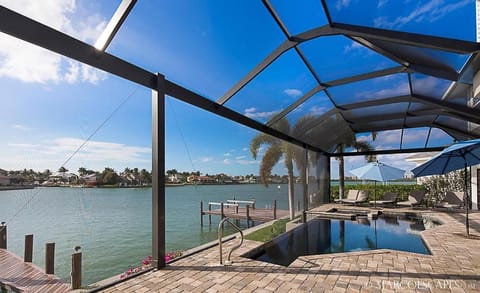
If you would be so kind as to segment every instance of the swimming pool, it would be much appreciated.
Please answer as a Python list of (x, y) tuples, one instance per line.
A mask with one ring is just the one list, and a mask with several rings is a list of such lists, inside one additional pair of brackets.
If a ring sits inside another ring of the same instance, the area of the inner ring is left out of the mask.
[(246, 256), (252, 259), (287, 266), (300, 256), (379, 249), (391, 249), (426, 254), (431, 254), (424, 244), (419, 232), (425, 230), (425, 222), (432, 226), (432, 220), (425, 219), (420, 217), (388, 215), (381, 215), (376, 220), (365, 217), (357, 217), (356, 221), (326, 219), (316, 218), (264, 244), (261, 248)]

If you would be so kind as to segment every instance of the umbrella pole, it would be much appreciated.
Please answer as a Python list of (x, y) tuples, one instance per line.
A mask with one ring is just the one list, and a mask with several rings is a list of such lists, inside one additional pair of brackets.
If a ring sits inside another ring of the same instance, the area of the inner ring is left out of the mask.
[(375, 182), (374, 185), (374, 208), (376, 209), (377, 208), (376, 201), (376, 180), (373, 182)]
[(469, 221), (468, 216), (469, 216), (468, 212), (469, 206), (469, 200), (467, 188), (467, 164), (465, 159), (464, 171), (465, 175), (464, 173), (465, 188), (464, 186), (465, 198), (466, 217), (466, 222), (465, 222), (467, 234), (468, 237), (469, 235)]

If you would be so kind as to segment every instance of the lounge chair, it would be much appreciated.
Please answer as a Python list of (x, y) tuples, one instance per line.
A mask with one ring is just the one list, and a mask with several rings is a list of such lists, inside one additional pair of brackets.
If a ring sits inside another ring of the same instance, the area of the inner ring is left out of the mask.
[(415, 190), (408, 196), (408, 200), (406, 201), (397, 202), (397, 205), (402, 206), (408, 206), (412, 207), (420, 204), (424, 197), (426, 192), (425, 190)]
[(448, 191), (445, 196), (443, 200), (435, 205), (435, 207), (440, 208), (461, 208), (464, 206), (463, 201), (463, 197), (464, 193), (462, 192), (456, 192)]
[(350, 189), (352, 190), (349, 190), (346, 198), (338, 199), (334, 200), (336, 201), (334, 202), (341, 203), (345, 200), (356, 200), (359, 192), (360, 191), (356, 190)]
[(369, 201), (370, 204), (383, 204), (381, 205), (390, 204), (396, 204), (397, 199), (399, 194), (397, 193), (399, 192), (386, 192), (383, 197), (383, 199), (379, 200)]
[(359, 203), (366, 202), (368, 199), (368, 191), (366, 190), (359, 190), (356, 199), (350, 199), (348, 198), (341, 201), (343, 203), (351, 204), (355, 205)]

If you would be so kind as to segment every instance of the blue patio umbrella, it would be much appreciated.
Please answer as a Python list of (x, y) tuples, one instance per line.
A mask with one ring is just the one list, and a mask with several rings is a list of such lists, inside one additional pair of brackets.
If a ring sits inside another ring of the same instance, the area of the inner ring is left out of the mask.
[(376, 208), (376, 183), (377, 181), (381, 182), (385, 182), (391, 180), (400, 179), (404, 177), (405, 171), (401, 169), (388, 165), (382, 163), (377, 161), (377, 162), (368, 163), (367, 165), (352, 170), (349, 172), (361, 179), (375, 180), (374, 196), (375, 206)]
[(469, 234), (469, 222), (468, 217), (469, 199), (467, 189), (467, 167), (470, 166), (480, 164), (480, 139), (473, 140), (458, 142), (450, 146), (426, 162), (412, 170), (415, 177), (421, 177), (421, 176), (445, 174), (452, 171), (464, 168), (465, 172), (465, 176), (464, 181), (465, 181), (464, 200), (466, 211), (466, 219), (465, 223), (468, 236)]

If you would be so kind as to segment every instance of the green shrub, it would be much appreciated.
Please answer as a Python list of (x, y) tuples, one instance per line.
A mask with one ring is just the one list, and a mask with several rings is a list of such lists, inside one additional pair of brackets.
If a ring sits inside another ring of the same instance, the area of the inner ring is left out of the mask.
[[(425, 187), (421, 185), (413, 184), (392, 184), (384, 185), (381, 183), (377, 183), (375, 188), (375, 183), (370, 183), (366, 184), (361, 184), (345, 185), (345, 198), (349, 189), (364, 190), (369, 190), (369, 201), (374, 199), (376, 189), (376, 196), (377, 200), (383, 198), (383, 195), (387, 192), (399, 192), (398, 202), (399, 201), (407, 200), (409, 195), (412, 191), (421, 189), (425, 189)], [(339, 186), (331, 186), (331, 195), (330, 197), (332, 202), (339, 197)]]

